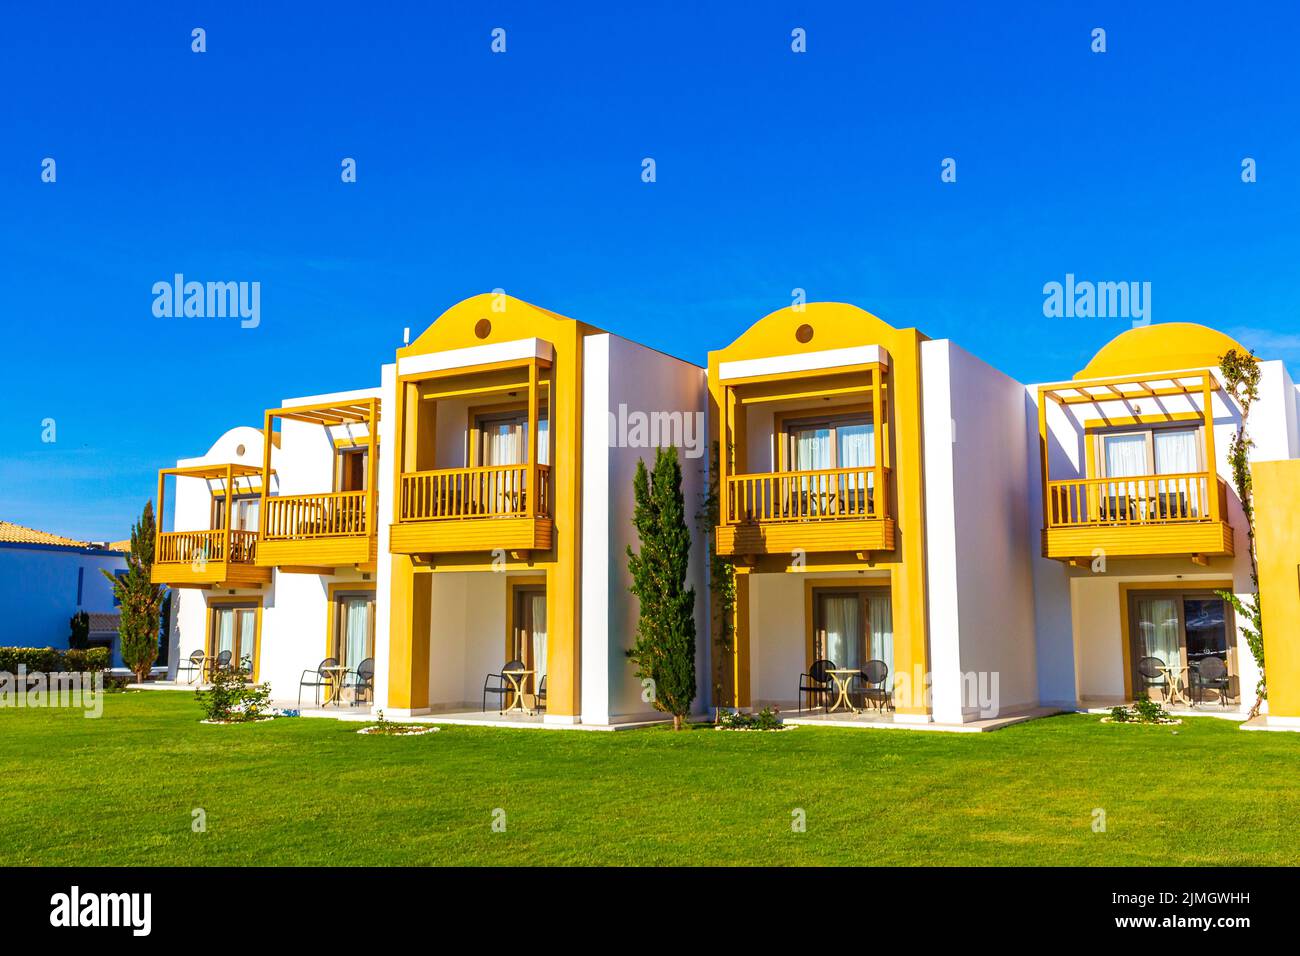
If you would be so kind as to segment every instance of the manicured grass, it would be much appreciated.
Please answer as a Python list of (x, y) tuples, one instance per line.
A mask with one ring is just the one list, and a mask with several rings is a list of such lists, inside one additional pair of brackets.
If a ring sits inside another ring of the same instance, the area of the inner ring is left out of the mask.
[[(85, 719), (75, 710), (0, 710), (0, 865), (201, 864), (880, 864), (1293, 864), (1300, 860), (1300, 735), (1241, 732), (1231, 721), (1193, 718), (1177, 728), (1115, 727), (1083, 714), (1048, 718), (983, 735), (801, 728), (778, 734), (649, 729), (616, 734), (444, 727), (439, 733), (407, 739), (356, 734), (357, 724), (318, 719), (286, 719), (250, 726), (202, 726), (197, 705), (187, 693), (137, 692), (109, 696), (102, 719)], [(206, 810), (207, 832), (192, 832), (192, 810)], [(792, 810), (806, 812), (807, 832), (792, 832)], [(1093, 808), (1105, 810), (1106, 833), (1093, 833)], [(492, 832), (493, 810), (505, 810), (506, 832)]]

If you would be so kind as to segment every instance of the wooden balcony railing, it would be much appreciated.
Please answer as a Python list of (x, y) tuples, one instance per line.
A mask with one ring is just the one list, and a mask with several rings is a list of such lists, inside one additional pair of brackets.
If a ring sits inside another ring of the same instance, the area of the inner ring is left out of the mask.
[[(550, 518), (550, 466), (543, 465), (532, 466), (521, 464), (450, 469), (405, 473), (401, 477), (401, 499), (398, 514), (398, 521), (420, 521), (493, 517)], [(527, 500), (528, 469), (536, 467), (537, 500), (534, 507)]]
[[(1208, 472), (1133, 477), (1057, 480), (1048, 482), (1047, 528), (1061, 528), (1146, 526), (1227, 520), (1227, 483)], [(1211, 492), (1217, 500), (1211, 501)]]
[(880, 519), (888, 517), (888, 495), (890, 468), (866, 466), (860, 467), (728, 476), (724, 523), (819, 521)]
[(199, 565), (209, 562), (228, 562), (244, 564), (251, 564), (255, 562), (257, 532), (217, 530), (158, 533), (156, 541), (155, 564), (180, 564)]
[(350, 491), (308, 495), (266, 497), (261, 523), (261, 535), (264, 540), (305, 540), (329, 537), (364, 536), (368, 534), (368, 491)]

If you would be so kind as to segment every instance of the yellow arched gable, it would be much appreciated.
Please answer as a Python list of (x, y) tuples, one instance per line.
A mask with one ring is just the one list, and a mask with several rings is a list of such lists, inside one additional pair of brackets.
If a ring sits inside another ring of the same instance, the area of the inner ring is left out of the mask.
[(1226, 334), (1202, 325), (1191, 323), (1166, 323), (1132, 328), (1118, 335), (1097, 352), (1087, 366), (1074, 376), (1075, 380), (1111, 378), (1165, 371), (1217, 367), (1221, 356), (1232, 348), (1246, 354), (1250, 351)]
[(537, 337), (553, 341), (563, 337), (560, 328), (578, 326), (584, 334), (600, 331), (574, 320), (505, 294), (483, 293), (466, 299), (447, 309), (412, 344), (397, 351), (398, 358), (428, 354), (442, 351), (488, 345), (526, 338)]
[(918, 335), (914, 329), (900, 330), (861, 308), (845, 303), (821, 302), (807, 304), (799, 310), (792, 306), (778, 310), (758, 320), (727, 347), (712, 354), (722, 361), (735, 361), (779, 355), (797, 354), (872, 344), (880, 345), (889, 351), (905, 342), (915, 342)]

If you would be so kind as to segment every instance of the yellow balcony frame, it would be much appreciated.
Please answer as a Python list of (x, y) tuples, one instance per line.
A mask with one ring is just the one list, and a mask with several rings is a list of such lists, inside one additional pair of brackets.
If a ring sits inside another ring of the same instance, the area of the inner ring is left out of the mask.
[[(378, 431), (382, 404), (378, 397), (267, 409), (264, 415), (262, 490), (257, 564), (267, 567), (277, 567), (286, 572), (329, 574), (345, 566), (372, 573), (376, 570), (378, 514)], [(313, 495), (273, 496), (269, 495), (274, 421), (278, 419), (317, 425), (327, 429), (347, 425), (365, 425), (366, 435), (354, 443), (368, 447), (367, 490), (360, 492), (333, 492)]]
[(231, 526), (234, 490), (239, 479), (262, 475), (265, 488), (271, 473), (250, 465), (220, 464), (159, 469), (156, 521), (160, 529), (164, 515), (166, 477), (197, 478), (210, 482), (220, 481), (224, 490), (224, 520), (222, 528), (180, 532), (156, 531), (154, 564), (151, 573), (153, 583), (177, 587), (200, 588), (258, 588), (271, 582), (271, 570), (256, 564), (257, 537), (255, 532), (232, 531)]
[[(1045, 557), (1077, 564), (1088, 562), (1099, 552), (1111, 557), (1148, 557), (1187, 556), (1200, 565), (1210, 557), (1234, 554), (1233, 531), (1226, 519), (1227, 502), (1226, 483), (1216, 475), (1213, 395), (1223, 389), (1209, 368), (1065, 382), (1038, 386), (1039, 455), (1042, 490), (1042, 552)], [(1147, 424), (1178, 421), (1200, 421), (1203, 427), (1205, 471), (1180, 475), (1156, 475), (1111, 479), (1093, 474), (1091, 454), (1085, 478), (1053, 481), (1049, 473), (1048, 401), (1064, 409), (1076, 406), (1122, 403), (1130, 414), (1122, 418), (1099, 414), (1094, 421), (1106, 424)], [(1198, 395), (1202, 404), (1199, 414), (1164, 411), (1141, 415), (1131, 404), (1137, 400), (1154, 401), (1173, 396), (1186, 397), (1193, 408)], [(1198, 508), (1188, 509), (1188, 500), (1201, 503)]]

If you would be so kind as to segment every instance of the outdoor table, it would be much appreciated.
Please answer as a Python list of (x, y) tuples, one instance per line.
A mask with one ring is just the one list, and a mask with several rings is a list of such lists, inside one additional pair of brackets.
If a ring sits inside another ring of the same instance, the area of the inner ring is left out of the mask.
[(848, 697), (850, 682), (861, 672), (856, 669), (829, 669), (825, 672), (830, 675), (836, 686), (838, 696), (835, 702), (827, 709), (827, 713), (831, 713), (843, 705), (855, 714), (859, 712), (852, 704)]
[(505, 670), (501, 673), (510, 681), (514, 691), (514, 699), (511, 704), (503, 713), (507, 714), (515, 710), (530, 716), (535, 712), (524, 704), (524, 693), (521, 686), (529, 675), (533, 675), (535, 671), (527, 669), (517, 669), (515, 670)]
[(331, 702), (340, 707), (342, 689), (348, 668), (344, 665), (333, 665), (320, 668), (322, 672), (329, 675), (330, 683), (330, 692), (327, 696), (323, 706), (329, 706)]
[(1182, 675), (1186, 674), (1187, 668), (1179, 666), (1162, 665), (1161, 669), (1165, 676), (1166, 682), (1165, 703), (1178, 702), (1190, 705), (1191, 701), (1184, 692), (1186, 682)]

